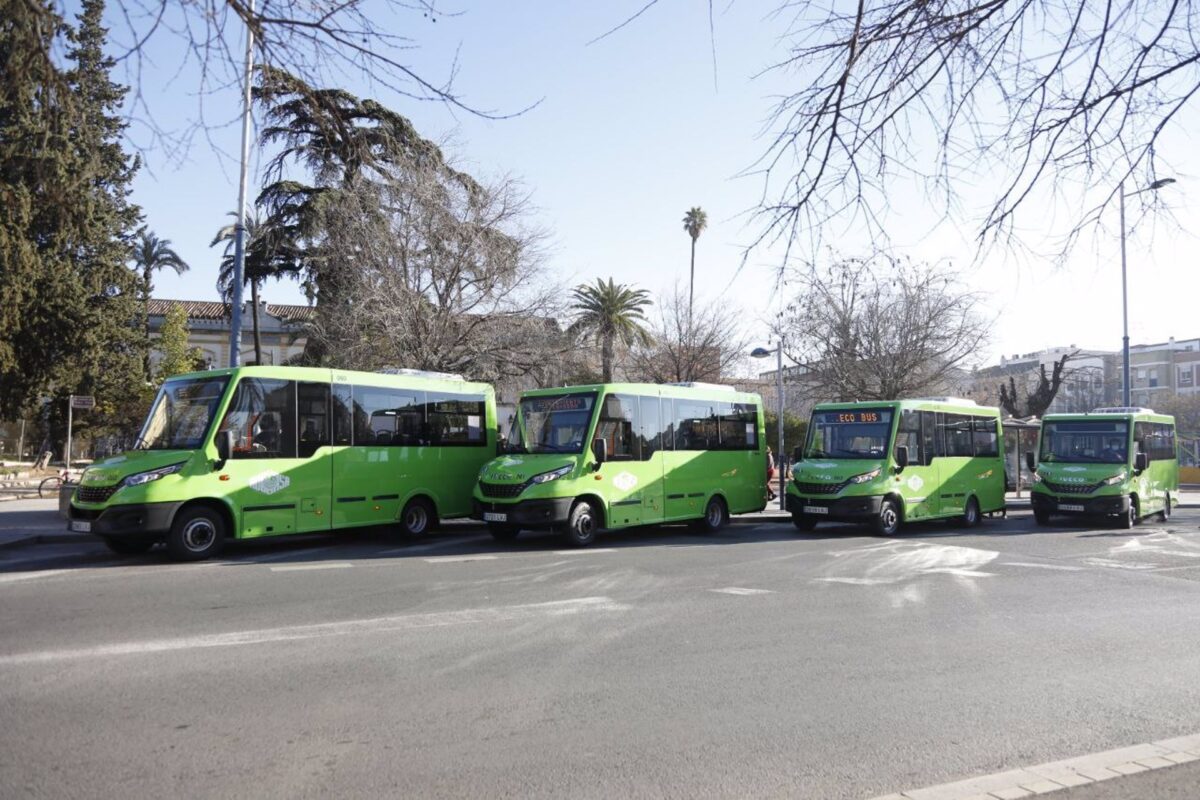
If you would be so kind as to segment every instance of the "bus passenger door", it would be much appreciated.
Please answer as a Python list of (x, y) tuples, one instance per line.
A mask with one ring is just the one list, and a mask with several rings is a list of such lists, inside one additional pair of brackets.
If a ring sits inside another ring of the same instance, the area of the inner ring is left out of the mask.
[(299, 500), (296, 528), (299, 532), (329, 530), (332, 525), (331, 503), (333, 454), (331, 428), (330, 386), (324, 383), (297, 382), (297, 462), (290, 472)]
[(606, 526), (612, 528), (636, 525), (642, 523), (644, 495), (647, 489), (653, 490), (661, 486), (660, 481), (647, 481), (648, 467), (638, 458), (636, 436), (639, 413), (638, 398), (625, 395), (610, 395), (603, 398), (595, 436), (607, 442), (608, 460), (597, 470), (601, 480), (599, 487), (607, 502), (608, 509)]
[(663, 419), (660, 413), (660, 400), (656, 397), (639, 397), (641, 432), (639, 438), (645, 481), (642, 496), (642, 523), (651, 524), (662, 522), (665, 518), (665, 454), (663, 450)]
[(909, 454), (909, 464), (904, 470), (893, 477), (893, 486), (897, 487), (905, 503), (904, 515), (906, 520), (922, 519), (935, 515), (940, 507), (938, 495), (939, 479), (939, 465), (936, 456), (935, 437), (936, 435), (934, 412), (906, 410), (902, 412), (895, 445), (908, 447)]

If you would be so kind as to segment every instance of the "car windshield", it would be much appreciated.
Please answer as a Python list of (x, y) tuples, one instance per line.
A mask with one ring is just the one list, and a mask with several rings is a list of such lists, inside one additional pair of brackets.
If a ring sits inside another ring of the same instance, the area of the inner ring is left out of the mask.
[(1125, 464), (1127, 460), (1128, 423), (1121, 421), (1095, 421), (1082, 421), (1047, 422), (1043, 424), (1040, 457), (1042, 462), (1103, 463)]
[(512, 448), (515, 452), (536, 453), (562, 453), (581, 454), (590, 423), (596, 397), (595, 393), (573, 393), (560, 395), (546, 395), (524, 398), (520, 401)]
[(810, 425), (804, 455), (805, 459), (877, 459), (885, 457), (893, 419), (893, 410), (885, 408), (875, 409), (852, 409), (814, 412)]
[(167, 380), (159, 391), (134, 449), (153, 450), (196, 449), (202, 445), (216, 409), (228, 383), (227, 375), (202, 378)]

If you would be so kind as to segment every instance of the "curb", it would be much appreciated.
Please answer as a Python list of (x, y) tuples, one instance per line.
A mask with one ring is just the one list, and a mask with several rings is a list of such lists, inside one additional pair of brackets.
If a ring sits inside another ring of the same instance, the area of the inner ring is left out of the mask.
[(0, 542), (0, 550), (9, 549), (39, 544), (67, 544), (100, 541), (96, 536), (83, 534), (32, 534), (21, 538)]

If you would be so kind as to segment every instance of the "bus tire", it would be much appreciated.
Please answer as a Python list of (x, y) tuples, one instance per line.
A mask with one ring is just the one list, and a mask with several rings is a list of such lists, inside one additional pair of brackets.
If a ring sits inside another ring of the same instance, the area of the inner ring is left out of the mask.
[(697, 529), (707, 533), (713, 533), (718, 531), (728, 522), (729, 514), (724, 501), (720, 496), (713, 496), (706, 506), (704, 516), (695, 522)]
[(400, 528), (406, 536), (415, 537), (423, 535), (429, 532), (433, 526), (435, 517), (432, 504), (423, 497), (415, 497), (406, 504), (400, 516)]
[(139, 555), (148, 552), (154, 544), (153, 540), (104, 537), (104, 542), (108, 549), (114, 553), (124, 555)]
[(1122, 529), (1131, 529), (1137, 525), (1139, 520), (1139, 513), (1138, 502), (1136, 496), (1130, 496), (1128, 510), (1118, 518), (1118, 526)]
[(496, 523), (488, 523), (487, 527), (494, 540), (498, 542), (512, 542), (516, 540), (520, 532), (520, 528), (515, 525)]
[(1171, 505), (1172, 501), (1170, 493), (1166, 492), (1164, 500), (1164, 506), (1159, 515), (1162, 522), (1169, 522), (1172, 511)]
[(1035, 523), (1039, 526), (1047, 526), (1050, 524), (1051, 516), (1049, 512), (1035, 507), (1034, 512)]
[(901, 520), (899, 507), (894, 499), (887, 497), (882, 501), (879, 513), (873, 523), (874, 532), (883, 536), (893, 536), (899, 531)]
[(975, 497), (970, 497), (967, 501), (962, 518), (962, 526), (965, 528), (972, 528), (978, 526), (981, 521), (981, 516), (979, 504)]
[(594, 543), (596, 531), (600, 525), (599, 515), (592, 502), (585, 500), (579, 500), (574, 504), (569, 515), (565, 536), (570, 544), (575, 547), (587, 547)]
[(167, 551), (173, 559), (183, 561), (198, 561), (217, 555), (224, 546), (227, 530), (225, 518), (216, 508), (205, 505), (195, 505), (183, 509), (176, 515), (166, 539)]
[(792, 521), (794, 525), (798, 530), (807, 532), (815, 529), (818, 523), (818, 519), (811, 515), (807, 515), (800, 513), (794, 513), (792, 516)]

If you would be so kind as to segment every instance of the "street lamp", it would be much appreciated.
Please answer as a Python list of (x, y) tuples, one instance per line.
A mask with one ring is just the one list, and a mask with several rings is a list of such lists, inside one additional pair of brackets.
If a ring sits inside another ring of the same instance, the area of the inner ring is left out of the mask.
[(765, 358), (774, 353), (777, 357), (777, 396), (778, 400), (777, 419), (777, 449), (776, 460), (779, 486), (778, 495), (781, 510), (786, 511), (785, 482), (783, 465), (784, 437), (784, 394), (782, 357), (783, 347), (783, 341), (782, 336), (777, 347), (770, 349), (758, 347), (753, 350), (750, 355), (754, 358)]
[[(1128, 408), (1131, 404), (1130, 365), (1130, 350), (1128, 328), (1127, 269), (1126, 248), (1125, 200), (1127, 195), (1124, 189), (1124, 180), (1119, 188), (1121, 262), (1122, 276), (1123, 328), (1123, 405)], [(1176, 182), (1174, 178), (1163, 178), (1154, 181), (1146, 188), (1128, 193), (1128, 197), (1147, 191), (1154, 191)]]

